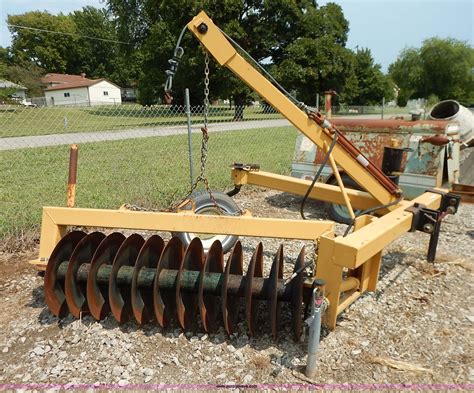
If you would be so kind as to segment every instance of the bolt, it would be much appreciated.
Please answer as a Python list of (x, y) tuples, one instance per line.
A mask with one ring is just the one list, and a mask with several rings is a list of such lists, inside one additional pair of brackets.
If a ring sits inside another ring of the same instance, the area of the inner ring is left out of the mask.
[(455, 214), (456, 212), (456, 208), (453, 206), (448, 206), (446, 209), (446, 213), (451, 214)]
[(198, 27), (197, 29), (200, 34), (204, 34), (208, 31), (208, 27), (203, 21)]
[(423, 231), (426, 233), (432, 233), (434, 229), (434, 226), (432, 224), (428, 223), (427, 223), (423, 225)]
[(449, 204), (453, 206), (456, 205), (457, 201), (455, 198), (451, 198), (450, 200), (449, 198)]

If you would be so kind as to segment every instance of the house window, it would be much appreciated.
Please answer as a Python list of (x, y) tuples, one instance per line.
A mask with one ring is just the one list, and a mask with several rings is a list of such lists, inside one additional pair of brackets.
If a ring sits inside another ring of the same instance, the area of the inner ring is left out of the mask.
[(64, 97), (70, 97), (70, 93), (69, 92), (65, 92), (64, 95)]
[(108, 91), (103, 91), (103, 95), (106, 96), (108, 96)]

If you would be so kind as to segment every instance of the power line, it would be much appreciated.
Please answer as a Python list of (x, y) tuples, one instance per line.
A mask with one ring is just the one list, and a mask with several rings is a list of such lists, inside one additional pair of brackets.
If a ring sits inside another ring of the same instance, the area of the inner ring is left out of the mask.
[(36, 28), (20, 25), (7, 24), (7, 26), (12, 27), (29, 30), (35, 31), (44, 32), (55, 34), (65, 35), (79, 37), (84, 38), (101, 41), (107, 42), (118, 43), (122, 44), (131, 45), (131, 43), (122, 41), (107, 39), (89, 36), (72, 33), (63, 32), (55, 31), (44, 29)]

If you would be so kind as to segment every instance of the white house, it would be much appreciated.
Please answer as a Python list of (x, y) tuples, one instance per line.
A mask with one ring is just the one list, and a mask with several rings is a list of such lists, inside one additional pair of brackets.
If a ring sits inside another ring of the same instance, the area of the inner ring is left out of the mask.
[(0, 89), (16, 89), (11, 95), (12, 98), (22, 101), (22, 100), (26, 100), (26, 92), (27, 88), (25, 87), (9, 81), (8, 80), (0, 79)]
[(86, 106), (111, 104), (114, 105), (121, 104), (121, 91), (120, 87), (105, 79), (87, 79), (84, 74), (79, 75), (57, 74), (47, 74), (42, 80), (43, 84), (47, 85), (45, 92), (46, 102), (48, 106), (65, 105), (88, 105)]

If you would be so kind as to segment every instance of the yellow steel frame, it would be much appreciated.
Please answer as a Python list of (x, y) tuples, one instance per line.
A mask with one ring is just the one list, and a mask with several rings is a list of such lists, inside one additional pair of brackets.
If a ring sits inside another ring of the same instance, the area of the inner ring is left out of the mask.
[[(374, 291), (377, 283), (383, 247), (411, 229), (413, 215), (405, 210), (416, 203), (422, 204), (431, 209), (439, 209), (442, 196), (434, 192), (428, 192), (409, 202), (403, 201), (393, 206), (382, 209), (377, 213), (386, 214), (379, 218), (365, 215), (356, 219), (353, 233), (345, 237), (336, 235), (333, 221), (310, 221), (252, 217), (247, 214), (238, 217), (230, 216), (196, 215), (191, 211), (181, 211), (176, 213), (131, 211), (123, 209), (115, 210), (43, 207), (39, 260), (33, 261), (39, 269), (44, 269), (55, 246), (71, 226), (211, 234), (218, 233), (232, 235), (300, 239), (318, 242), (318, 251), (315, 278), (325, 279), (325, 290), (329, 305), (323, 321), (330, 329), (335, 327), (337, 315), (366, 291)], [(187, 26), (221, 65), (225, 65), (259, 93), (264, 99), (276, 108), (309, 138), (322, 149), (331, 142), (331, 135), (311, 120), (240, 56), (205, 13), (201, 12)], [(394, 197), (351, 156), (336, 144), (333, 151), (334, 158), (333, 167), (337, 164), (358, 182), (368, 193), (320, 183), (316, 183), (310, 194), (309, 198), (335, 203), (346, 203), (358, 209), (366, 209), (392, 202)], [(234, 169), (231, 174), (235, 185), (253, 184), (304, 196), (310, 184), (309, 181), (269, 173)], [(204, 21), (209, 28), (206, 34), (200, 34), (197, 28)]]
[[(312, 120), (268, 80), (244, 59), (236, 50), (205, 12), (202, 11), (188, 23), (188, 28), (208, 51), (213, 55), (220, 65), (224, 65), (246, 83), (271, 105), (275, 108), (306, 136), (320, 148), (324, 150), (324, 144), (329, 146), (333, 140), (328, 130), (322, 128)], [(388, 204), (397, 198), (388, 191), (367, 171), (365, 167), (337, 143), (332, 153), (337, 164), (360, 185), (366, 190), (381, 204)], [(207, 31), (201, 35), (198, 28), (203, 23), (207, 25)], [(394, 206), (387, 208), (392, 210)]]

